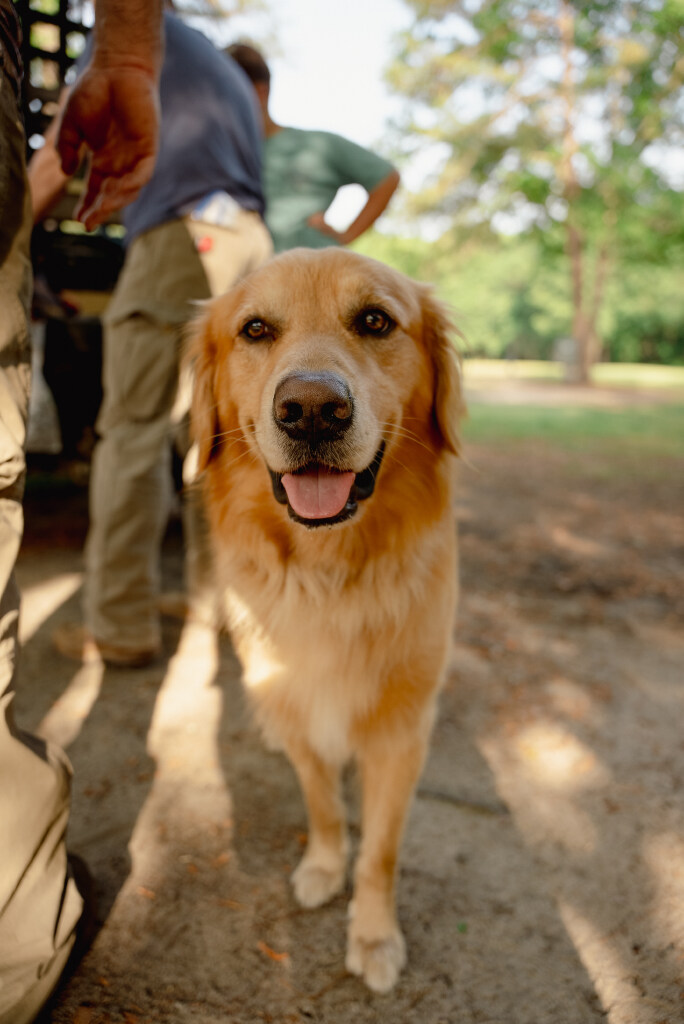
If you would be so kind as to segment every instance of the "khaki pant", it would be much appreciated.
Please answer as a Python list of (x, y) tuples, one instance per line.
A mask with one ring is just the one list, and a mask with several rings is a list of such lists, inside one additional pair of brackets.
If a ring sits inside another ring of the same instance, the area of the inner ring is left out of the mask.
[(59, 978), (74, 941), (74, 930), (82, 909), (81, 899), (67, 873), (64, 837), (68, 813), (71, 769), (64, 754), (16, 728), (12, 712), (16, 668), (19, 597), (14, 578), (14, 568), (23, 530), (22, 500), (25, 475), (24, 448), (28, 402), (30, 357), (27, 319), (31, 288), (31, 272), (28, 251), (31, 215), (24, 165), (24, 139), (13, 92), (0, 71), (0, 1024), (24, 1024), (34, 1019)]
[[(179, 362), (185, 327), (196, 309), (192, 304), (222, 292), (266, 260), (271, 252), (270, 236), (258, 214), (241, 211), (231, 229), (208, 226), (185, 219), (173, 221), (145, 233), (131, 244), (120, 279), (105, 317), (103, 385), (104, 399), (97, 427), (101, 437), (94, 454), (90, 492), (90, 528), (86, 548), (85, 623), (99, 641), (151, 648), (159, 643), (160, 627), (158, 610), (160, 545), (168, 516), (171, 484), (170, 461), (171, 420), (178, 392)], [(188, 575), (202, 563), (201, 541), (203, 526), (192, 513), (185, 518)], [(188, 588), (197, 593), (202, 584), (191, 577)]]

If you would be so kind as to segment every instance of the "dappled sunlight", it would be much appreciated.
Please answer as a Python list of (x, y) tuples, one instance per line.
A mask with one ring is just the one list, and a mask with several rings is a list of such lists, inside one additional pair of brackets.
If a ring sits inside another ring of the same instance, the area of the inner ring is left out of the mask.
[(137, 819), (130, 844), (135, 869), (128, 884), (153, 888), (159, 881), (160, 860), (172, 835), (182, 857), (183, 848), (192, 846), (206, 834), (217, 835), (225, 830), (227, 844), (232, 826), (232, 802), (223, 774), (218, 746), (218, 735), (222, 711), (222, 691), (214, 682), (218, 666), (218, 646), (215, 631), (196, 623), (187, 623), (184, 627), (176, 654), (170, 661), (166, 675), (158, 692), (147, 739), (147, 748), (157, 765), (150, 791)]
[(643, 860), (652, 878), (653, 895), (651, 912), (654, 926), (660, 934), (663, 948), (670, 948), (673, 941), (681, 944), (684, 939), (684, 835), (673, 832), (664, 832), (660, 834), (648, 836), (643, 842)]
[[(529, 843), (552, 842), (572, 853), (586, 857), (596, 852), (600, 841), (597, 827), (591, 815), (578, 801), (586, 793), (601, 789), (611, 782), (610, 772), (591, 749), (568, 728), (556, 721), (537, 718), (531, 722), (506, 721), (502, 731), (490, 734), (481, 741), (482, 751), (495, 777), (499, 792), (512, 809), (519, 829)], [(586, 702), (592, 703), (581, 690), (569, 681), (558, 678), (551, 681), (547, 688), (551, 700), (573, 710), (573, 717), (584, 715)]]
[(64, 748), (68, 748), (79, 735), (100, 693), (105, 668), (101, 663), (89, 662), (78, 669), (67, 688), (55, 701), (38, 726), (36, 732), (40, 737), (53, 742)]
[[(570, 901), (560, 898), (558, 902), (559, 912), (569, 935), (594, 985), (602, 1006), (611, 1021), (632, 1021), (636, 1024), (648, 1024), (659, 1020), (647, 1010), (644, 1014), (642, 995), (634, 982), (632, 965), (625, 962), (612, 940), (589, 918), (584, 915)], [(633, 1011), (636, 1016), (626, 1016)]]
[(609, 782), (609, 774), (592, 750), (562, 726), (557, 723), (548, 721), (535, 723), (520, 730), (513, 742), (514, 751), (522, 768), (531, 780), (538, 785), (560, 791), (573, 792), (596, 788)]
[(557, 547), (574, 555), (599, 559), (614, 556), (616, 550), (613, 546), (580, 536), (562, 526), (552, 526), (549, 531), (550, 538)]
[[(553, 895), (561, 919), (611, 1024), (672, 1024), (682, 1018), (684, 945), (684, 829), (681, 798), (682, 760), (681, 728), (683, 643), (681, 626), (682, 478), (675, 460), (668, 461), (668, 436), (676, 437), (679, 412), (669, 428), (665, 415), (651, 456), (641, 447), (653, 421), (630, 408), (619, 421), (587, 417), (585, 442), (574, 409), (554, 435), (551, 417), (530, 420), (535, 449), (500, 445), (522, 417), (501, 411), (501, 426), (478, 451), (481, 472), (466, 479), (462, 535), (463, 599), (461, 603), (455, 680), (448, 692), (459, 718), (474, 722), (478, 743), (522, 842), (530, 852), (540, 880)], [(586, 1014), (566, 1015), (572, 1021), (594, 1020), (588, 1004)]]
[(491, 735), (481, 740), (479, 746), (495, 778), (497, 790), (514, 815), (517, 827), (530, 845), (550, 842), (571, 853), (586, 857), (596, 852), (599, 844), (599, 834), (591, 815), (577, 803), (576, 797), (586, 789), (599, 784), (598, 779), (605, 771), (581, 744), (575, 745), (564, 732), (549, 724), (526, 727), (511, 737)]
[(83, 574), (79, 572), (71, 572), (58, 575), (46, 580), (30, 584), (22, 583), (20, 572), (19, 576), (22, 592), (22, 598), (19, 633), (21, 643), (24, 644), (35, 635), (44, 623), (79, 590), (83, 581)]
[(250, 662), (245, 668), (243, 675), (243, 683), (247, 690), (253, 690), (264, 686), (279, 678), (285, 670), (283, 664), (271, 654), (265, 646), (257, 651), (251, 652)]
[(176, 654), (169, 662), (167, 672), (158, 694), (148, 736), (148, 751), (160, 761), (165, 760), (172, 764), (179, 755), (176, 737), (193, 736), (193, 741), (186, 752), (185, 757), (197, 756), (198, 761), (203, 761), (207, 752), (205, 740), (213, 741), (221, 707), (221, 692), (213, 685), (218, 665), (217, 637), (213, 629), (189, 622), (183, 629)]

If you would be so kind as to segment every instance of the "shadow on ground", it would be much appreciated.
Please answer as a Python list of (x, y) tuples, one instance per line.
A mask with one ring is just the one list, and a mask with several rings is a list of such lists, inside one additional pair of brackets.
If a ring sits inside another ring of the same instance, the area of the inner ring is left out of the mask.
[[(303, 850), (306, 820), (296, 781), (285, 759), (264, 749), (244, 707), (231, 644), (198, 627), (165, 626), (165, 660), (150, 669), (126, 672), (67, 665), (52, 653), (49, 635), (56, 624), (77, 616), (85, 510), (83, 491), (27, 497), (27, 537), (20, 565), (26, 637), (17, 710), (21, 723), (64, 744), (75, 767), (70, 845), (87, 859), (97, 876), (103, 928), (54, 1011), (54, 1024), (276, 1022), (471, 1024), (671, 1024), (684, 1018), (684, 850), (682, 705), (684, 480), (670, 463), (643, 488), (634, 476), (604, 471), (596, 454), (583, 465), (543, 446), (518, 445), (506, 451), (472, 447), (460, 494), (463, 599), (432, 752), (411, 814), (403, 850), (398, 904), (410, 961), (392, 995), (375, 997), (343, 970), (348, 891), (320, 911), (301, 911), (290, 894), (289, 876)], [(181, 540), (173, 527), (164, 548), (164, 575), (173, 586), (181, 576)], [(358, 840), (354, 776), (347, 779), (353, 844)]]

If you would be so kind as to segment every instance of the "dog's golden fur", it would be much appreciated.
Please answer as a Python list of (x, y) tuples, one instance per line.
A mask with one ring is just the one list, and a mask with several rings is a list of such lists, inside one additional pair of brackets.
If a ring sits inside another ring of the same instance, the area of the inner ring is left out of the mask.
[[(319, 906), (345, 884), (347, 841), (339, 785), (340, 768), (352, 757), (359, 763), (362, 786), (362, 834), (349, 927), (347, 966), (378, 992), (392, 987), (406, 957), (394, 907), (396, 862), (404, 820), (427, 750), (437, 695), (448, 654), (456, 596), (456, 543), (452, 492), (461, 400), (459, 368), (449, 318), (430, 290), (372, 260), (333, 248), (321, 251), (295, 250), (276, 258), (208, 307), (191, 346), (196, 377), (193, 417), (220, 581), (225, 593), (228, 622), (243, 668), (244, 682), (266, 736), (285, 750), (297, 771), (310, 816), (308, 847), (293, 877), (296, 897), (303, 906)], [(274, 496), (270, 475), (299, 471), (291, 443), (274, 412), (274, 396), (280, 382), (298, 375), (339, 379), (349, 391), (350, 425), (342, 440), (326, 447), (336, 472), (362, 473), (385, 444), (373, 494), (357, 502), (355, 515), (331, 525), (310, 525)]]

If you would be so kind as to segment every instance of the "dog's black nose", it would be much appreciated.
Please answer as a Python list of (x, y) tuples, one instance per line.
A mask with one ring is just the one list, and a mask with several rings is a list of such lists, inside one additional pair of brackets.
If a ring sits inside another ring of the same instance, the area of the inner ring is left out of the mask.
[(330, 372), (308, 372), (302, 371), (288, 376), (279, 383), (274, 394), (273, 412), (276, 425), (293, 438), (314, 442), (320, 440), (334, 440), (347, 430), (351, 423), (353, 411), (353, 402), (348, 386), (340, 377)]

